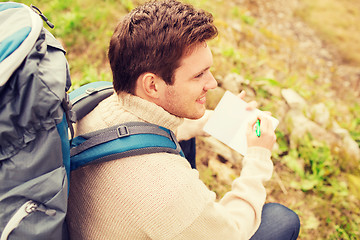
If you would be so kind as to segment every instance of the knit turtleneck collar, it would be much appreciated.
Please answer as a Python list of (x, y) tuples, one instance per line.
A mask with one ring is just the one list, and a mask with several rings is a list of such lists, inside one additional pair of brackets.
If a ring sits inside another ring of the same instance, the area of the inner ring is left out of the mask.
[(151, 123), (156, 124), (176, 132), (176, 130), (183, 121), (183, 119), (173, 115), (154, 103), (148, 101), (136, 96), (126, 93), (121, 93), (117, 95), (115, 94), (110, 97), (102, 102), (103, 111), (103, 119), (108, 125), (112, 125), (116, 123), (121, 123), (125, 121), (134, 121), (138, 120)]

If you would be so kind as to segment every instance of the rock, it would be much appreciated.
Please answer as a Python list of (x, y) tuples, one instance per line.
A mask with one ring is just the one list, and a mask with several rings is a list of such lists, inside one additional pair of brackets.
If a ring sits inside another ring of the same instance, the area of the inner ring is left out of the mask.
[(340, 127), (336, 122), (332, 124), (332, 129), (326, 129), (326, 127), (314, 122), (307, 118), (298, 110), (291, 110), (287, 113), (286, 120), (286, 124), (290, 133), (290, 147), (295, 149), (299, 142), (304, 139), (305, 134), (310, 133), (313, 138), (320, 141), (324, 142), (331, 147), (337, 147), (349, 161), (348, 164), (352, 166), (357, 166), (360, 159), (360, 149), (357, 143), (351, 136), (347, 130)]
[(343, 146), (342, 148), (344, 152), (349, 158), (354, 160), (358, 164), (352, 164), (357, 167), (360, 160), (360, 149), (357, 143), (350, 135), (345, 136), (345, 137), (343, 140)]
[(281, 93), (287, 104), (288, 104), (291, 109), (295, 109), (303, 111), (306, 109), (307, 105), (306, 101), (301, 97), (298, 93), (291, 89), (283, 89), (282, 88)]
[(341, 143), (341, 148), (343, 152), (348, 158), (354, 162), (355, 163), (351, 164), (357, 166), (359, 161), (360, 161), (360, 149), (357, 142), (353, 139), (347, 129), (341, 128), (337, 122), (333, 122), (331, 130), (339, 137), (342, 144)]
[(340, 127), (338, 123), (335, 120), (332, 124), (332, 126), (331, 131), (335, 133), (337, 135), (342, 139), (346, 137), (345, 136), (349, 133), (348, 132), (346, 129)]
[(330, 121), (330, 115), (329, 111), (325, 105), (324, 103), (320, 103), (313, 105), (310, 110), (311, 118), (311, 119), (321, 126), (326, 128), (330, 126), (331, 122)]
[(227, 75), (226, 76), (222, 83), (222, 87), (226, 90), (230, 91), (235, 94), (236, 94), (240, 93), (241, 89), (241, 85), (247, 81), (240, 75), (235, 73), (231, 73)]
[(305, 117), (299, 110), (290, 110), (287, 114), (286, 118), (286, 122), (288, 129), (290, 133), (290, 147), (295, 148), (299, 142), (303, 140), (305, 136), (305, 134), (310, 133), (313, 138), (326, 143), (331, 146), (338, 145), (339, 143), (338, 138), (333, 134), (321, 126)]

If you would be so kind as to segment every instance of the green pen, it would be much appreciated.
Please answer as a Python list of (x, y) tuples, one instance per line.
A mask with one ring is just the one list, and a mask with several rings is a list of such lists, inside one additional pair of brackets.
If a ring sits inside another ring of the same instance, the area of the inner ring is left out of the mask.
[(261, 136), (260, 125), (260, 121), (258, 118), (255, 124), (255, 130), (257, 137), (260, 137)]

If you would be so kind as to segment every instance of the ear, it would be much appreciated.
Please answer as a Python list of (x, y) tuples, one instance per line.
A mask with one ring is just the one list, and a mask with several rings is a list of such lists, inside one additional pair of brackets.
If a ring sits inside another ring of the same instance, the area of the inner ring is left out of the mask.
[(135, 95), (149, 100), (152, 99), (158, 99), (161, 95), (163, 87), (164, 83), (165, 84), (164, 80), (163, 80), (155, 74), (151, 73), (148, 72), (141, 75), (139, 77), (137, 81), (135, 92)]

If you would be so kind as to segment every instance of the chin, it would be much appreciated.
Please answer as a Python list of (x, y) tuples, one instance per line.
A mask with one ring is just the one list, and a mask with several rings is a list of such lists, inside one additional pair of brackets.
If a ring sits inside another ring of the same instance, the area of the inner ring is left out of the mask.
[(194, 116), (189, 116), (191, 117), (186, 117), (187, 119), (196, 120), (201, 118), (201, 115), (200, 117)]
[(196, 113), (191, 114), (188, 116), (186, 118), (194, 120), (199, 119), (204, 116), (205, 112), (205, 109), (201, 110), (203, 111), (199, 111)]
[(191, 108), (183, 109), (185, 111), (177, 111), (179, 112), (171, 111), (167, 111), (170, 113), (176, 116), (181, 118), (185, 118), (194, 120), (199, 119), (203, 116), (204, 116), (206, 110), (205, 106), (200, 107), (202, 108), (195, 108), (193, 107), (191, 111)]

